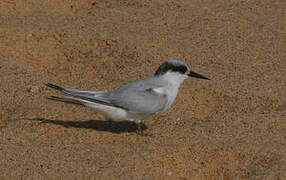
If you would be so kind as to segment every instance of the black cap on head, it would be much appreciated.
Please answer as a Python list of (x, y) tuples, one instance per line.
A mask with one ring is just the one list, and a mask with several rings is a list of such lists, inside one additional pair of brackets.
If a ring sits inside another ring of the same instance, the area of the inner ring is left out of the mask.
[(184, 63), (180, 61), (174, 60), (169, 60), (167, 61), (160, 65), (160, 66), (155, 73), (155, 76), (159, 76), (164, 74), (169, 71), (173, 72), (177, 72), (183, 74), (185, 74), (188, 70), (188, 66)]
[(198, 78), (203, 79), (210, 80), (210, 79), (202, 75), (192, 71), (190, 71), (189, 66), (184, 63), (180, 61), (176, 60), (170, 60), (166, 61), (162, 64), (160, 66), (155, 73), (155, 76), (159, 76), (163, 75), (168, 72), (177, 72), (181, 74), (183, 74), (190, 77)]

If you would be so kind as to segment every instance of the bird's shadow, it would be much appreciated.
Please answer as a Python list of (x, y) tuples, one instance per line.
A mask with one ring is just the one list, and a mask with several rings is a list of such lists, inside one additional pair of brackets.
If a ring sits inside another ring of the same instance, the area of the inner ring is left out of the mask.
[[(93, 129), (99, 131), (104, 131), (114, 133), (134, 132), (136, 132), (137, 131), (136, 124), (133, 122), (126, 121), (118, 122), (102, 120), (97, 120), (77, 121), (71, 121), (55, 120), (38, 117), (38, 118), (29, 119), (32, 121), (38, 121), (42, 123), (53, 124), (59, 125), (68, 128), (72, 127), (74, 128), (78, 128)], [(142, 130), (146, 130), (147, 128), (148, 127), (144, 124), (142, 124)]]

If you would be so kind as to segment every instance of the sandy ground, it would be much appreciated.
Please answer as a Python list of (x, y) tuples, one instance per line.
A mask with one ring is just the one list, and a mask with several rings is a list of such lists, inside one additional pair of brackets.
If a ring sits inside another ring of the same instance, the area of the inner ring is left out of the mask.
[[(286, 179), (286, 29), (285, 0), (275, 0), (264, 1), (256, 0), (243, 1), (225, 0), (218, 3), (198, 0), (164, 1), (122, 0), (118, 1), (72, 0), (57, 1), (33, 0), (0, 0), (0, 7), (0, 140), (0, 179), (270, 179)], [(45, 87), (44, 83), (50, 82), (66, 87), (93, 90), (111, 89), (135, 80), (152, 75), (160, 64), (167, 59), (179, 59), (188, 63), (193, 70), (210, 77), (211, 81), (189, 79), (185, 81), (176, 100), (171, 109), (156, 118), (145, 121), (145, 132), (153, 136), (144, 137), (136, 135), (133, 125), (125, 122), (108, 124), (98, 113), (91, 109), (49, 101), (45, 97), (58, 94), (54, 91)]]

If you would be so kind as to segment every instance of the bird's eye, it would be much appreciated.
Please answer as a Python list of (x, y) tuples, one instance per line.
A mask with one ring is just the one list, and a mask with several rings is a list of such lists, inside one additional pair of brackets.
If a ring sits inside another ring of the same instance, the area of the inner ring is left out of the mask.
[(175, 71), (176, 71), (182, 74), (185, 74), (187, 70), (187, 67), (185, 66), (180, 66), (176, 68), (175, 67)]

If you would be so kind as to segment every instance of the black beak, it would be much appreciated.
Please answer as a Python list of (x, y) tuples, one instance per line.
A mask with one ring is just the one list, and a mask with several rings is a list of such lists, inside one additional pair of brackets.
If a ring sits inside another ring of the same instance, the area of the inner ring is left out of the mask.
[(191, 77), (203, 79), (210, 80), (210, 79), (204, 76), (194, 72), (190, 71), (189, 70), (188, 76)]

